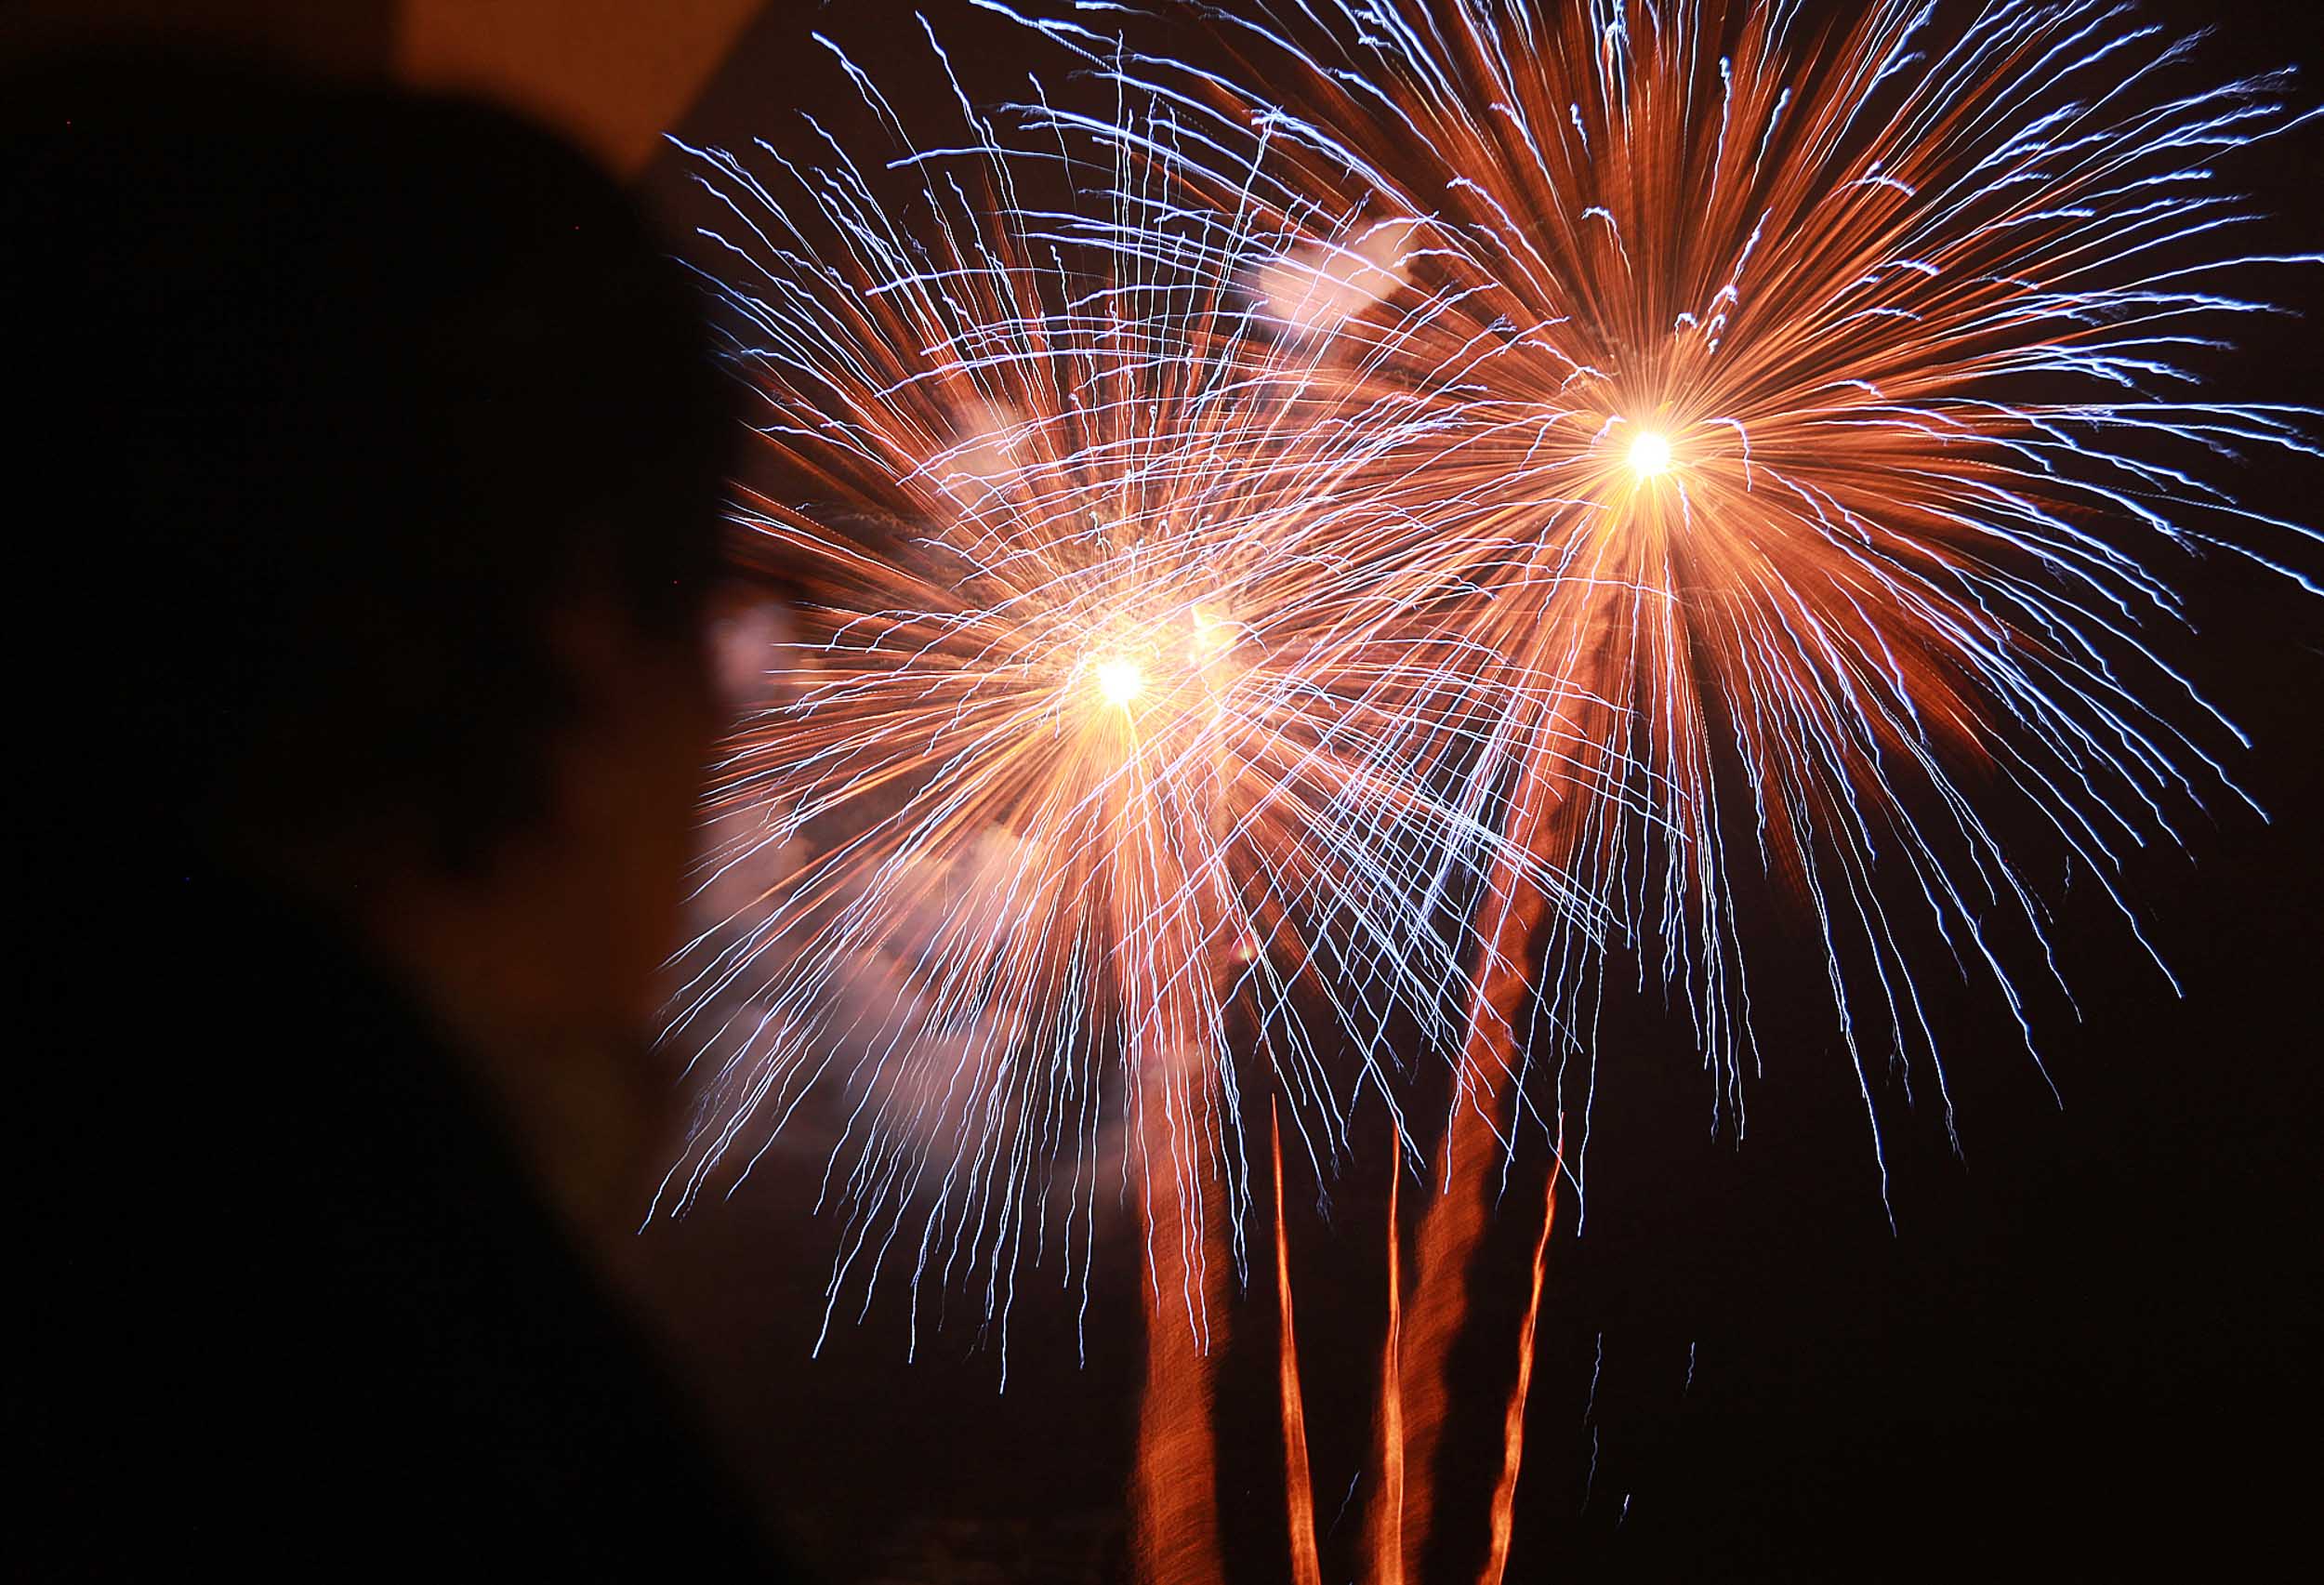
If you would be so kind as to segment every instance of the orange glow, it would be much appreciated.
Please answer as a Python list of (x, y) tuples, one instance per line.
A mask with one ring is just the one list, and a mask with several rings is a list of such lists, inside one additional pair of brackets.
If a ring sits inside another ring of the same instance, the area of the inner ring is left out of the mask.
[[(764, 0), (662, 0), (650, 7), (601, 0), (398, 0), (395, 46), (396, 69), (403, 81), (416, 86), (476, 92), (522, 106), (575, 138), (626, 176), (638, 174), (662, 148), (662, 130), (677, 125), (764, 5)], [(270, 12), (328, 12), (354, 7), (272, 5)], [(190, 12), (242, 13), (248, 6), (177, 7)]]
[(1138, 1116), (1140, 1205), (1147, 1252), (1144, 1293), (1146, 1360), (1131, 1496), (1131, 1548), (1135, 1573), (1142, 1585), (1213, 1585), (1224, 1577), (1217, 1533), (1213, 1348), (1224, 1342), (1211, 1331), (1224, 1326), (1223, 1256), (1216, 1222), (1222, 1210), (1214, 1184), (1188, 1181), (1210, 1178), (1202, 1133), (1189, 1111), (1201, 1104), (1177, 1076), (1163, 1070), (1145, 1075)]

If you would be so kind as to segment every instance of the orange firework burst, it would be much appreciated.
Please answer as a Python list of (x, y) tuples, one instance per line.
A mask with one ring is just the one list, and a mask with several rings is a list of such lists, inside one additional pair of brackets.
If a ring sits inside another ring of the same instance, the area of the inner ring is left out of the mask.
[[(1877, 4), (1821, 33), (1791, 4), (1457, 4), (1360, 0), (1298, 7), (1255, 4), (1202, 14), (1238, 62), (1221, 73), (1126, 48), (1071, 21), (1031, 20), (1121, 86), (1168, 98), (1182, 124), (1169, 136), (1031, 106), (1033, 120), (1117, 152), (1184, 206), (1227, 217), (1205, 258), (1294, 345), (1338, 362), (1403, 431), (1362, 476), (1391, 511), (1361, 551), (1382, 578), (1496, 657), (1511, 710), (1473, 771), (1515, 845), (1586, 881), (1684, 994), (1737, 1129), (1751, 1032), (1729, 854), (1746, 850), (1797, 894), (1820, 931), (1840, 1028), (1873, 1114), (1872, 1058), (1942, 1078), (1907, 944), (1911, 931), (1997, 986), (2032, 1039), (2002, 938), (2051, 958), (2037, 888), (1991, 824), (1997, 799), (2028, 816), (2138, 924), (2114, 883), (2125, 853), (2232, 782), (2209, 746), (2234, 729), (2175, 672), (2150, 634), (2179, 620), (2164, 561), (2216, 546), (2281, 567), (2266, 538), (2312, 556), (2312, 532), (2242, 511), (2198, 469), (2238, 448), (2305, 448), (2300, 409), (2206, 401), (2193, 388), (2226, 322), (2270, 308), (2217, 283), (2300, 258), (2246, 257), (2222, 243), (2248, 215), (2210, 162), (2296, 124), (2278, 78), (2190, 85), (2186, 48), (2106, 3)], [(1587, 1028), (1592, 958), (1556, 943), (1540, 988), (1566, 1031)], [(1545, 939), (1521, 888), (1499, 887), (1488, 932), (1512, 959)], [(1489, 1090), (1523, 1058), (1476, 1051), (1468, 1076)]]

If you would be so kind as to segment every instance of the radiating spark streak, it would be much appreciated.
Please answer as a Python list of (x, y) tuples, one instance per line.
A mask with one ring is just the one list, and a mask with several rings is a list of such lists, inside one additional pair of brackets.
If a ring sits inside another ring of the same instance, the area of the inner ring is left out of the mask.
[(1321, 1585), (1322, 1576), (1316, 1539), (1314, 1504), (1297, 1352), (1292, 1287), (1289, 1274), (1283, 1197), (1283, 1169), (1279, 1116), (1270, 1103), (1270, 1139), (1274, 1191), (1276, 1290), (1279, 1329), (1279, 1389), (1285, 1452), (1286, 1502), (1291, 1585)]

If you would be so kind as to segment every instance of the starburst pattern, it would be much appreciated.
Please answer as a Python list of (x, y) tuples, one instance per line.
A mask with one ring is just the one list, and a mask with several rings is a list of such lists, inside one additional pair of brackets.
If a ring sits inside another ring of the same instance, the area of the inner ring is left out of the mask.
[[(1401, 507), (1348, 484), (1401, 441), (1333, 362), (1287, 350), (1231, 283), (1181, 274), (1079, 238), (1073, 203), (1028, 197), (1033, 181), (1076, 178), (1074, 164), (1004, 153), (972, 112), (968, 141), (951, 153), (898, 152), (903, 179), (864, 169), (829, 139), (826, 165), (691, 150), (726, 224), (706, 229), (737, 364), (762, 402), (763, 485), (745, 492), (739, 552), (805, 585), (799, 631), (769, 649), (760, 703), (714, 767), (695, 940), (683, 954), (669, 1037), (704, 1065), (706, 1103), (661, 1203), (680, 1210), (720, 1176), (734, 1183), (812, 1091), (837, 1098), (839, 1133), (825, 1179), (846, 1221), (830, 1301), (900, 1261), (915, 1295), (965, 1282), (1003, 1331), (1020, 1271), (1053, 1252), (1084, 1279), (1106, 1168), (1181, 1202), (1173, 1225), (1201, 1229), (1218, 1195), (1238, 1235), (1248, 1194), (1241, 1099), (1254, 1051), (1317, 1160), (1337, 1159), (1358, 1094), (1404, 1092), (1396, 1042), (1447, 1039), (1477, 948), (1465, 924), (1484, 876), (1507, 875), (1558, 896), (1587, 933), (1594, 908), (1505, 839), (1466, 791), (1502, 706), (1488, 696), (1497, 662), (1419, 611), (1347, 548), (1391, 537), (1376, 519)], [(1179, 1273), (1198, 1330), (1205, 1252), (1195, 1245), (1156, 1266)], [(903, 136), (887, 99), (850, 65), (869, 107)]]
[[(1692, 1011), (1721, 1110), (1738, 1130), (1753, 1048), (1736, 858), (1776, 878), (1820, 935), (1835, 1014), (1879, 1141), (1878, 1071), (1932, 1076), (1950, 1125), (1923, 986), (1931, 956), (1995, 988), (2035, 1045), (2022, 973), (2059, 975), (2037, 861), (2094, 879), (2144, 944), (2123, 864), (2212, 800), (2240, 799), (2226, 755), (2240, 734), (2173, 665), (2185, 562), (2207, 550), (2249, 557), (2314, 590), (2315, 534), (2238, 508), (2226, 486), (2240, 453), (2309, 447), (2306, 409), (2209, 399), (2199, 378), (2272, 304), (2250, 294), (2269, 269), (2318, 262), (2238, 248), (2252, 213), (2212, 166), (2299, 124), (2284, 75), (2207, 82), (2189, 46), (2105, 0), (1875, 5), (1828, 29), (1790, 4), (1350, 0), (1189, 8), (1235, 59), (1215, 70), (1097, 32), (1087, 22), (991, 4), (1078, 53), (1095, 77), (1163, 110), (1140, 121), (1028, 104), (1027, 121), (1137, 170), (1114, 246), (1240, 286), (1282, 338), (1351, 370), (1399, 432), (1361, 480), (1388, 510), (1360, 552), (1383, 581), (1499, 658), (1506, 715), (1472, 773), (1502, 799), (1512, 841), (1592, 889)], [(1555, 939), (1535, 986), (1583, 1057), (1602, 962)], [(1517, 931), (1486, 931), (1510, 954), (1540, 937), (1522, 909)]]

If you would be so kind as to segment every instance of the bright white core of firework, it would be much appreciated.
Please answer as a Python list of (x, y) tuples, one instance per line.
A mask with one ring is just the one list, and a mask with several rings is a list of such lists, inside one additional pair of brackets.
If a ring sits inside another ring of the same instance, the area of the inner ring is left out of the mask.
[(1136, 700), (1143, 689), (1143, 677), (1139, 667), (1129, 660), (1112, 659), (1099, 663), (1094, 669), (1095, 680), (1100, 693), (1107, 703), (1117, 707), (1127, 707)]

